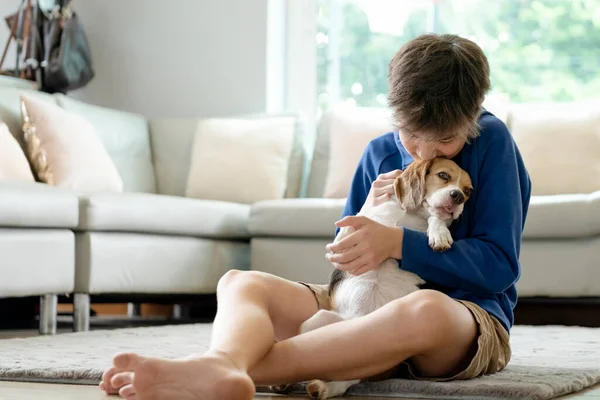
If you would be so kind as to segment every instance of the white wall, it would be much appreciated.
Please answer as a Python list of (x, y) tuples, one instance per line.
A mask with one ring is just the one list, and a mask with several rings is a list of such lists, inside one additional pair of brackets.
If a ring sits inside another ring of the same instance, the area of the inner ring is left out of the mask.
[[(265, 112), (274, 95), (282, 86), (267, 79), (267, 70), (273, 71), (273, 51), (267, 48), (267, 32), (268, 0), (79, 0), (72, 3), (82, 19), (91, 47), (96, 76), (89, 85), (69, 94), (83, 101), (140, 113), (150, 117), (218, 116), (245, 113)], [(18, 8), (19, 0), (1, 0), (0, 5), (0, 18)], [(0, 44), (8, 36), (8, 30), (4, 26), (0, 31)], [(270, 103), (269, 109), (277, 108)]]
[[(21, 4), (21, 0), (0, 0), (0, 58), (3, 51), (10, 32), (10, 31), (4, 19), (8, 15), (9, 15), (17, 11), (20, 4)], [(14, 40), (10, 45), (5, 62), (2, 66), (2, 70), (14, 68), (15, 62), (15, 47)]]

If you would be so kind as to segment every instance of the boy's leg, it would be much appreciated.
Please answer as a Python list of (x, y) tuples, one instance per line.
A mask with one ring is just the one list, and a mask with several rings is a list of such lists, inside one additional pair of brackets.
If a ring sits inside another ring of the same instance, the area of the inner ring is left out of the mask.
[[(239, 370), (246, 371), (264, 357), (276, 340), (282, 340), (297, 334), (300, 325), (318, 311), (318, 305), (313, 292), (304, 285), (286, 280), (267, 273), (242, 271), (230, 271), (219, 282), (217, 291), (218, 309), (214, 323), (209, 354), (219, 357), (225, 357)], [(116, 394), (121, 389), (122, 394), (133, 393), (133, 388), (129, 387), (133, 380), (133, 372), (121, 371), (114, 367), (104, 373), (101, 388), (109, 393)]]
[(239, 368), (245, 371), (259, 362), (273, 345), (275, 341), (280, 341), (298, 334), (300, 325), (318, 311), (318, 305), (313, 292), (304, 285), (286, 280), (273, 275), (257, 272), (244, 272), (236, 271), (227, 275), (219, 284), (218, 295), (218, 311), (214, 322), (210, 350), (224, 354), (231, 358)]
[(410, 358), (411, 362), (421, 375), (434, 377), (445, 376), (458, 372), (466, 366), (477, 350), (478, 327), (472, 313), (462, 304), (439, 292), (426, 290), (421, 290), (389, 304), (364, 317), (337, 323), (276, 343), (262, 361), (248, 372), (257, 385), (270, 385), (318, 379), (337, 381), (368, 378), (385, 372)]
[[(472, 355), (478, 332), (477, 325), (471, 312), (463, 305), (438, 292), (422, 290), (397, 300), (362, 318), (335, 323), (277, 343), (256, 366), (250, 368), (249, 373), (254, 383), (261, 385), (276, 385), (313, 379), (344, 380), (370, 377), (386, 371), (410, 357), (422, 376), (436, 376), (452, 374)], [(150, 359), (134, 355), (124, 355), (116, 360), (122, 369), (136, 372), (135, 388), (141, 398), (161, 399), (176, 394), (181, 399), (217, 398), (220, 385), (207, 367), (208, 363), (201, 359), (174, 361)], [(228, 398), (251, 400), (252, 394), (245, 393)]]

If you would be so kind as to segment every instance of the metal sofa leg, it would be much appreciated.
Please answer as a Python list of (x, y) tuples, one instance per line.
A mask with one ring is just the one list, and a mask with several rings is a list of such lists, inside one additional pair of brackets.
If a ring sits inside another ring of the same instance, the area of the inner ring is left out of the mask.
[(53, 294), (48, 294), (40, 296), (40, 315), (39, 322), (40, 320), (39, 330), (40, 334), (45, 335), (55, 335), (57, 328), (57, 308), (58, 300), (57, 295)]
[(73, 329), (75, 332), (88, 331), (90, 327), (90, 298), (89, 294), (79, 293), (74, 293), (74, 322)]
[(130, 318), (135, 317), (140, 317), (142, 313), (141, 312), (141, 304), (137, 303), (128, 303), (128, 315)]

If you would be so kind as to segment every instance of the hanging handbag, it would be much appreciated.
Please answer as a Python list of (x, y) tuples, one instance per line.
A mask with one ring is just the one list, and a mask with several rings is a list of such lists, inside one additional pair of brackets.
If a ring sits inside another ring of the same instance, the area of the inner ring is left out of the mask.
[[(71, 0), (57, 0), (56, 6), (49, 10), (43, 9), (33, 0), (22, 0), (19, 11), (5, 18), (11, 32), (0, 60), (0, 74), (9, 75), (37, 82), (39, 89), (49, 93), (59, 92), (64, 93), (85, 86), (94, 76), (91, 53), (85, 32), (79, 18), (72, 8)], [(8, 47), (13, 39), (17, 43), (15, 66), (14, 70), (1, 70), (7, 55)]]
[(85, 32), (79, 18), (72, 8), (71, 0), (60, 1), (56, 8), (48, 14), (44, 13), (44, 19), (42, 26), (43, 57), (40, 65), (42, 70), (42, 81), (41, 90), (51, 93), (58, 92), (66, 93), (68, 91), (80, 88), (89, 83), (94, 76), (91, 53)]

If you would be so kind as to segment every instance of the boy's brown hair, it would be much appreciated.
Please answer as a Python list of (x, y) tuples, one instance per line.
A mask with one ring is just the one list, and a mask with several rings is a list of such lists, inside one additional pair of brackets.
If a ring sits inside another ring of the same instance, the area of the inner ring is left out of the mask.
[(392, 109), (395, 122), (402, 131), (422, 139), (438, 141), (461, 134), (467, 140), (477, 137), (479, 133), (478, 119), (484, 97), (490, 87), (489, 66), (487, 59), (480, 47), (470, 40), (454, 35), (424, 34), (405, 44), (395, 55), (389, 64), (388, 77), (389, 88), (388, 105)]

